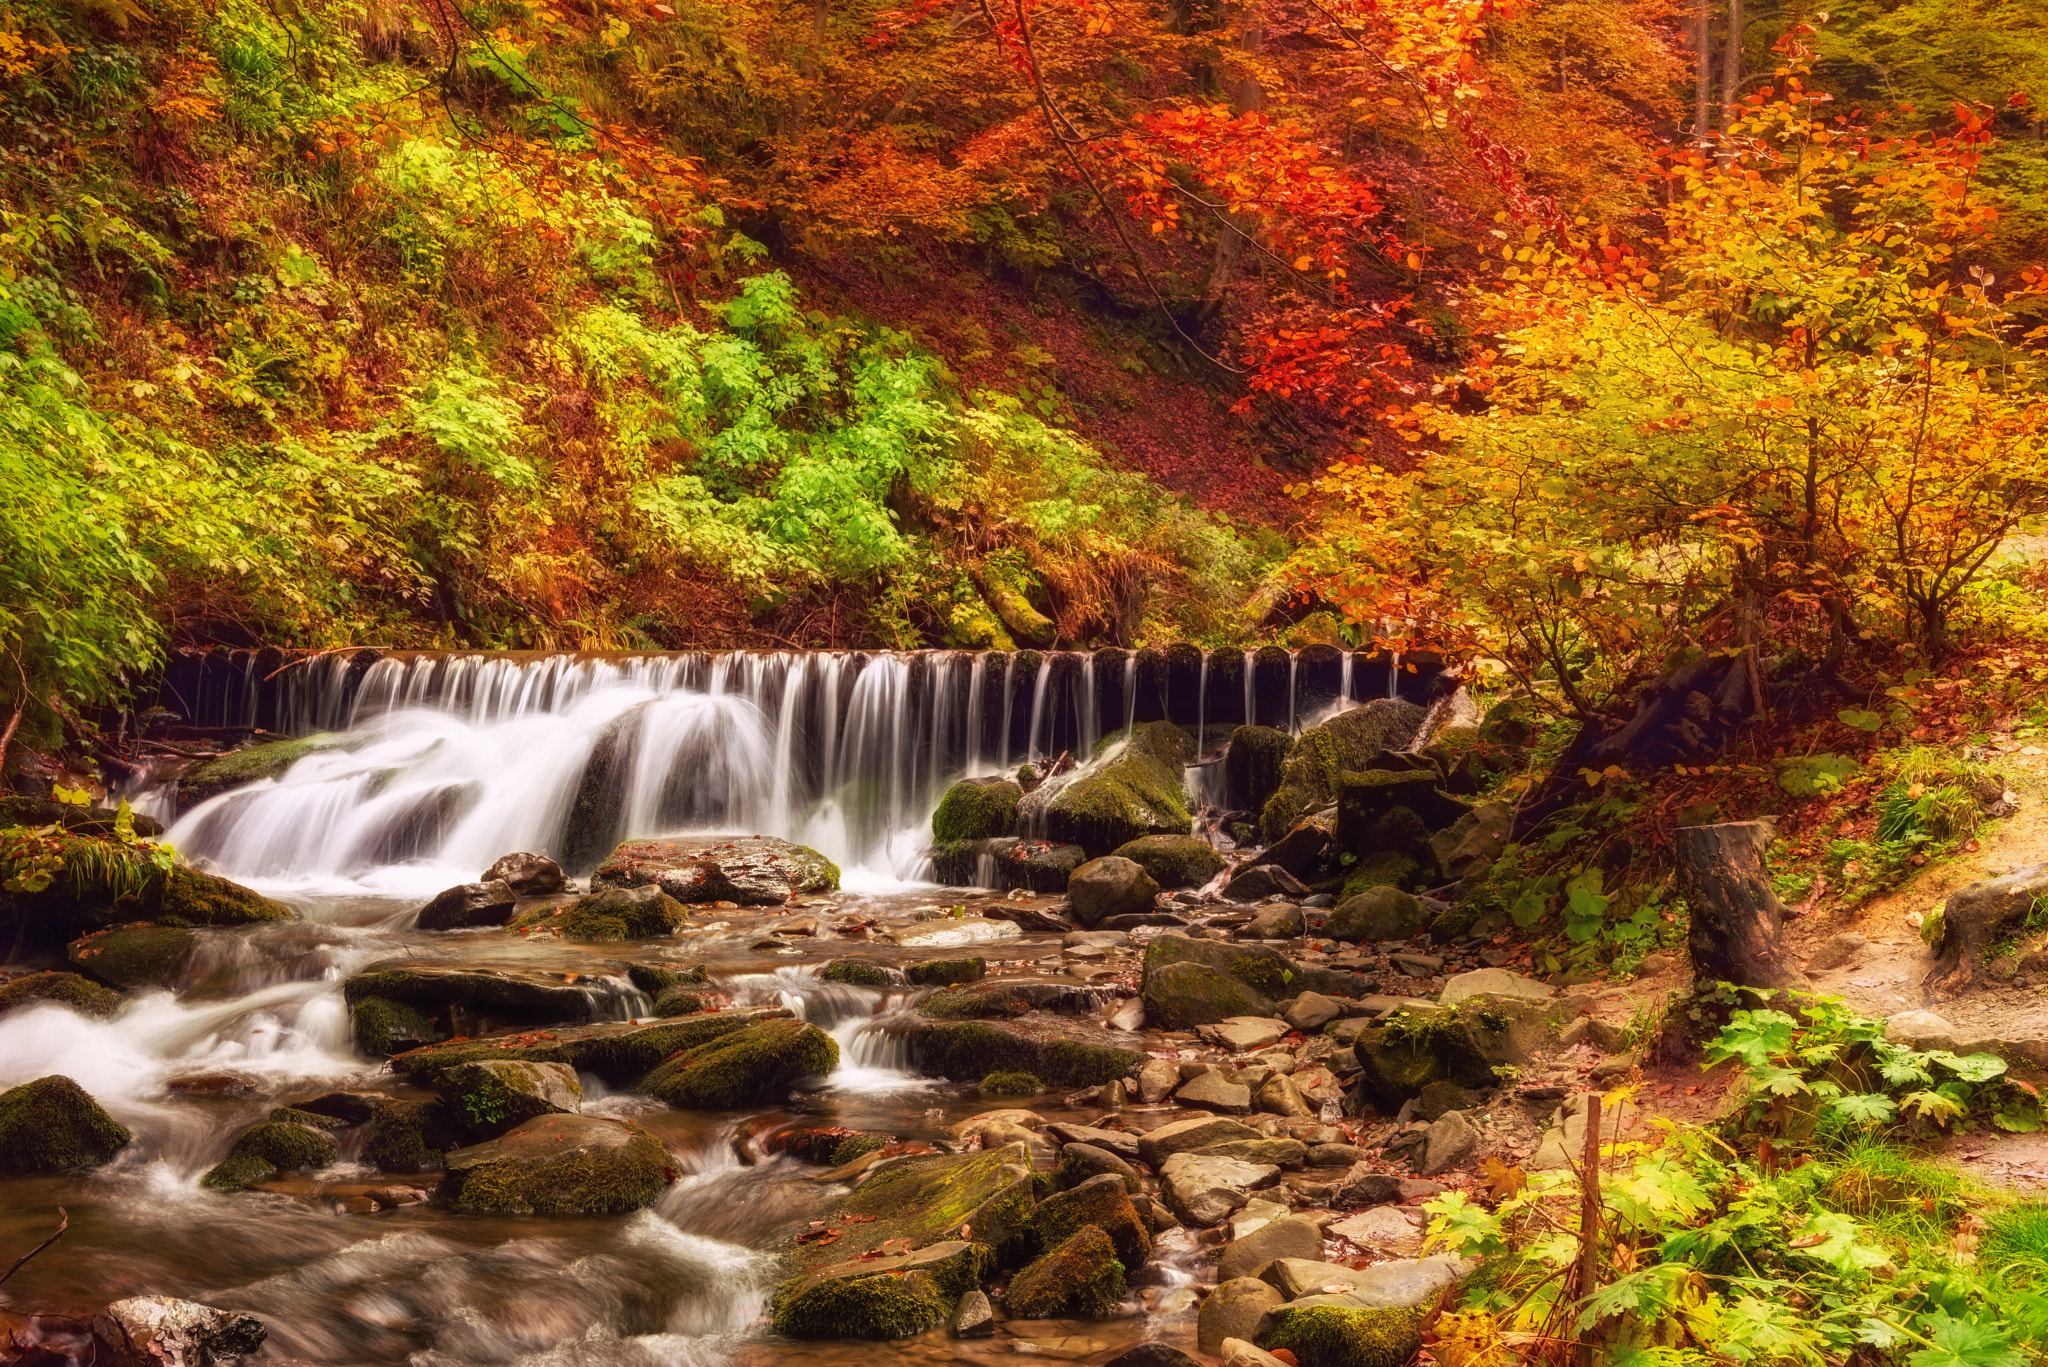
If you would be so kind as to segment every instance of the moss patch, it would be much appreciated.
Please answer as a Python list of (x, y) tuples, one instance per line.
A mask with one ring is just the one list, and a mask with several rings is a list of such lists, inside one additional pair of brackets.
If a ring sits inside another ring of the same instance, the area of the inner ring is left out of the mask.
[(962, 779), (949, 787), (939, 803), (932, 820), (933, 840), (942, 844), (1012, 835), (1016, 830), (1018, 806), (1023, 796), (1023, 787), (1009, 779)]
[(632, 1125), (592, 1117), (557, 1115), (531, 1121), (499, 1139), (448, 1154), (448, 1174), (435, 1199), (457, 1210), (478, 1213), (561, 1215), (616, 1214), (645, 1208), (658, 1198), (674, 1176), (667, 1152), (653, 1136)]
[(558, 932), (564, 939), (588, 942), (609, 942), (669, 937), (686, 922), (687, 913), (683, 905), (653, 886), (600, 889), (562, 906), (540, 909), (512, 920), (510, 930), (546, 929)]
[(1302, 1367), (1400, 1367), (1422, 1347), (1420, 1328), (1424, 1313), (1417, 1309), (1343, 1309), (1326, 1305), (1281, 1311), (1280, 1323), (1263, 1344), (1269, 1350), (1288, 1350)]
[(1033, 799), (1042, 805), (1046, 836), (1055, 843), (1079, 846), (1094, 858), (1148, 834), (1186, 834), (1191, 819), (1183, 786), (1182, 768), (1193, 754), (1193, 739), (1172, 723), (1154, 721), (1121, 738), (1128, 741), (1122, 754), (1096, 771), (1075, 779), (1045, 797)]
[(367, 997), (351, 1005), (351, 1021), (357, 1048), (374, 1057), (384, 1057), (440, 1039), (445, 1034), (423, 1013), (412, 1006), (378, 997)]
[(927, 961), (910, 965), (903, 971), (910, 984), (926, 986), (944, 986), (971, 983), (982, 979), (986, 972), (986, 961), (979, 957)]
[(1023, 1271), (1011, 1281), (1006, 1306), (1013, 1316), (1032, 1319), (1070, 1316), (1106, 1320), (1125, 1296), (1125, 1270), (1108, 1235), (1098, 1227), (1083, 1226)]
[(1293, 744), (1292, 736), (1276, 728), (1261, 726), (1240, 726), (1232, 732), (1224, 759), (1226, 797), (1229, 805), (1240, 810), (1258, 813), (1281, 784), (1285, 762)]
[(317, 736), (271, 742), (227, 753), (201, 762), (180, 777), (178, 795), (181, 806), (190, 806), (253, 782), (279, 778), (301, 759), (322, 750), (338, 748), (345, 742), (339, 736)]
[(70, 1077), (50, 1075), (0, 1093), (0, 1174), (23, 1175), (99, 1167), (111, 1160), (132, 1138), (131, 1132), (114, 1120)]
[(703, 963), (679, 968), (660, 964), (636, 964), (628, 965), (627, 976), (635, 987), (650, 994), (656, 994), (668, 988), (694, 986), (708, 986), (710, 982), (709, 970)]
[(888, 965), (879, 960), (861, 957), (845, 957), (830, 961), (820, 972), (819, 977), (824, 981), (875, 989), (883, 989), (901, 984), (900, 976)]
[(416, 1173), (439, 1170), (444, 1164), (446, 1152), (460, 1147), (467, 1141), (448, 1106), (438, 1101), (391, 1099), (375, 1103), (364, 1158), (383, 1172)]
[(776, 1333), (795, 1339), (857, 1339), (886, 1341), (912, 1337), (945, 1323), (954, 1305), (929, 1274), (917, 1270), (899, 1273), (882, 1272), (852, 1280), (827, 1280), (777, 1305), (771, 1325)]
[(1013, 1096), (1034, 1095), (1046, 1090), (1043, 1082), (1034, 1075), (1026, 1072), (994, 1072), (983, 1077), (980, 1083), (981, 1092), (986, 1096)]
[(1337, 799), (1343, 772), (1364, 770), (1371, 757), (1381, 750), (1398, 749), (1415, 734), (1426, 714), (1425, 709), (1398, 699), (1379, 699), (1341, 713), (1298, 737), (1283, 763), (1280, 783), (1261, 810), (1260, 826), (1267, 844), (1280, 840), (1305, 813)]
[(117, 1013), (123, 1003), (121, 995), (78, 974), (53, 971), (31, 974), (0, 985), (0, 1016), (19, 1008), (41, 1003), (59, 1005), (89, 1018), (106, 1019)]
[(1161, 887), (1170, 889), (1198, 887), (1206, 883), (1225, 866), (1225, 859), (1207, 840), (1188, 835), (1151, 835), (1127, 842), (1112, 851), (1115, 855), (1139, 864)]
[(313, 1171), (334, 1163), (337, 1150), (333, 1136), (325, 1128), (270, 1119), (251, 1128), (238, 1137), (227, 1156), (201, 1179), (202, 1185), (218, 1190), (240, 1190), (286, 1171)]
[(177, 986), (197, 939), (189, 928), (166, 926), (128, 926), (96, 933), (73, 943), (67, 951), (72, 962), (83, 971), (104, 982), (126, 989), (171, 988)]
[(828, 1159), (830, 1166), (837, 1167), (845, 1165), (866, 1154), (887, 1146), (890, 1141), (888, 1136), (872, 1133), (850, 1135), (834, 1147)]
[(642, 1078), (633, 1090), (681, 1109), (726, 1109), (781, 1100), (797, 1080), (829, 1073), (838, 1064), (838, 1043), (816, 1027), (791, 1019), (761, 1021), (678, 1053)]
[(456, 1065), (478, 1059), (513, 1059), (522, 1061), (567, 1063), (577, 1071), (593, 1073), (612, 1086), (626, 1086), (640, 1079), (672, 1055), (765, 1019), (788, 1016), (777, 1007), (752, 1010), (732, 1010), (681, 1017), (655, 1025), (611, 1023), (514, 1034), (429, 1046), (392, 1058), (393, 1072), (437, 1085), (441, 1076)]

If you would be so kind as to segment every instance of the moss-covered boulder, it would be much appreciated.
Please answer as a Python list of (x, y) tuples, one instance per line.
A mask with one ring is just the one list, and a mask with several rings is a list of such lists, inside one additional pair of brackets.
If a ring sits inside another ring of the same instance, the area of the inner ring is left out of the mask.
[(1464, 801), (1442, 791), (1434, 771), (1374, 770), (1342, 774), (1333, 838), (1340, 848), (1361, 858), (1384, 852), (1408, 854), (1427, 864), (1435, 863), (1429, 842), (1433, 833), (1450, 827), (1470, 809)]
[(447, 1176), (436, 1194), (436, 1201), (458, 1211), (493, 1214), (588, 1215), (625, 1213), (652, 1205), (676, 1176), (667, 1151), (651, 1134), (627, 1122), (580, 1115), (549, 1115), (532, 1120), (495, 1139), (446, 1154)]
[(1378, 990), (1375, 981), (1354, 974), (1297, 962), (1278, 950), (1258, 945), (1194, 938), (1170, 931), (1147, 944), (1143, 965), (1145, 977), (1173, 963), (1199, 963), (1214, 968), (1268, 997), (1279, 999), (1310, 990), (1334, 997), (1358, 998)]
[(436, 1171), (444, 1166), (446, 1153), (471, 1142), (451, 1111), (443, 1102), (408, 1099), (385, 1099), (374, 1103), (363, 1155), (365, 1160), (383, 1172), (408, 1174)]
[(51, 1074), (0, 1093), (0, 1174), (15, 1176), (101, 1167), (132, 1139), (131, 1132), (114, 1120), (72, 1078)]
[(902, 984), (904, 979), (899, 971), (879, 959), (857, 956), (847, 956), (830, 961), (819, 972), (820, 980), (875, 989), (884, 989)]
[(716, 1000), (715, 995), (702, 989), (678, 986), (663, 989), (655, 996), (652, 1006), (652, 1014), (658, 1018), (668, 1018), (695, 1014), (710, 1008)]
[(178, 779), (177, 802), (182, 811), (222, 794), (258, 781), (280, 779), (292, 766), (313, 753), (345, 747), (346, 739), (337, 734), (266, 742), (203, 760), (183, 772)]
[(1421, 861), (1412, 855), (1390, 852), (1383, 852), (1361, 859), (1346, 871), (1338, 896), (1340, 904), (1378, 887), (1389, 887), (1408, 892), (1424, 891), (1432, 885), (1428, 870)]
[(838, 1043), (816, 1027), (790, 1018), (757, 1022), (684, 1051), (662, 1063), (636, 1084), (634, 1090), (680, 1109), (726, 1109), (783, 1101), (793, 1084), (805, 1078), (826, 1075), (838, 1065)]
[(53, 948), (92, 932), (140, 922), (161, 922), (178, 926), (226, 926), (294, 918), (289, 908), (231, 881), (178, 865), (165, 869), (131, 847), (112, 841), (82, 838), (66, 834), (53, 837), (61, 866), (44, 889), (36, 892), (0, 892), (0, 932), (8, 943), (31, 949)]
[(1122, 1176), (1106, 1172), (1045, 1198), (1032, 1213), (1027, 1225), (1045, 1249), (1056, 1248), (1085, 1226), (1097, 1227), (1108, 1235), (1126, 1274), (1139, 1269), (1151, 1255), (1152, 1243), (1149, 1224), (1139, 1216)]
[(904, 971), (909, 982), (914, 985), (940, 987), (978, 982), (986, 975), (986, 960), (978, 956), (930, 960), (908, 965)]
[(1330, 1305), (1278, 1309), (1276, 1325), (1261, 1341), (1269, 1351), (1288, 1351), (1300, 1367), (1401, 1367), (1422, 1347), (1421, 1328), (1426, 1313), (1419, 1308), (1347, 1309)]
[(1106, 1029), (1094, 1020), (1044, 1011), (1032, 1011), (1007, 1019), (940, 1020), (916, 1017), (893, 1017), (875, 1027), (902, 1039), (910, 1064), (925, 1074), (969, 1083), (999, 1072), (1029, 1073), (1055, 1086), (1077, 1087), (1103, 1084), (1130, 1075), (1146, 1061), (1144, 1037)]
[(540, 908), (512, 920), (509, 927), (516, 931), (551, 931), (570, 941), (602, 942), (662, 938), (671, 936), (686, 923), (687, 913), (683, 905), (653, 884), (636, 886), (600, 888), (564, 905)]
[(995, 1267), (991, 1248), (979, 1241), (947, 1240), (891, 1257), (848, 1259), (820, 1266), (779, 1286), (772, 1301), (773, 1331), (790, 1338), (889, 1340), (909, 1337), (946, 1322), (960, 1296), (979, 1287)]
[(654, 886), (684, 905), (728, 900), (742, 906), (784, 905), (793, 895), (832, 891), (839, 887), (840, 870), (818, 851), (770, 836), (702, 836), (629, 841), (617, 847), (592, 876), (592, 888)]
[(1374, 755), (1383, 750), (1398, 750), (1413, 739), (1426, 716), (1426, 709), (1399, 699), (1378, 699), (1340, 713), (1328, 721), (1303, 733), (1290, 749), (1283, 764), (1279, 784), (1261, 810), (1260, 827), (1267, 844), (1279, 841), (1304, 815), (1337, 801), (1341, 776), (1347, 771), (1363, 770)]
[(827, 1264), (857, 1259), (864, 1254), (888, 1248), (918, 1248), (959, 1238), (965, 1225), (976, 1242), (996, 1243), (996, 1231), (1020, 1228), (1037, 1201), (1026, 1148), (1019, 1143), (958, 1155), (933, 1154), (890, 1160), (890, 1166), (875, 1172), (848, 1196), (834, 1202), (834, 1211), (854, 1218), (839, 1225), (840, 1237), (828, 1247), (800, 1243), (785, 1250), (786, 1264), (799, 1273)]
[(1497, 1007), (1476, 1004), (1452, 1008), (1403, 1010), (1363, 1027), (1354, 1038), (1353, 1052), (1364, 1073), (1363, 1088), (1381, 1110), (1391, 1112), (1432, 1084), (1447, 1081), (1467, 1089), (1489, 1090), (1499, 1083), (1493, 1067), (1505, 1059), (1489, 1046), (1499, 1037), (1513, 1034), (1515, 1021)]
[(1167, 721), (1145, 724), (1107, 739), (1099, 756), (1074, 773), (1047, 781), (1020, 803), (1020, 822), (1030, 829), (1042, 830), (1052, 842), (1081, 846), (1092, 859), (1147, 834), (1187, 834), (1191, 820), (1183, 785), (1183, 768), (1193, 756), (1194, 742), (1187, 732)]
[(1069, 1317), (1095, 1319), (1109, 1319), (1126, 1294), (1125, 1270), (1107, 1233), (1093, 1226), (1083, 1226), (1018, 1274), (1010, 1284), (1006, 1305), (1013, 1316), (1030, 1319)]
[(934, 841), (941, 845), (1013, 835), (1016, 831), (1018, 806), (1024, 795), (1021, 786), (1011, 779), (997, 777), (959, 780), (948, 788), (934, 813), (932, 827)]
[(1143, 915), (1153, 912), (1160, 887), (1138, 863), (1115, 856), (1106, 856), (1085, 862), (1070, 878), (1067, 889), (1069, 912), (1076, 924), (1091, 929), (1116, 916)]
[(1096, 992), (1070, 980), (1046, 979), (997, 978), (956, 985), (931, 994), (917, 1005), (919, 1014), (935, 1019), (963, 1020), (1016, 1018), (1041, 1009), (1072, 1014), (1092, 1014), (1101, 1000)]
[(198, 940), (192, 929), (170, 926), (135, 925), (96, 932), (73, 942), (66, 951), (71, 962), (91, 977), (125, 990), (174, 989), (182, 982), (184, 971)]
[(49, 1004), (64, 1007), (80, 1015), (96, 1019), (112, 1018), (124, 1004), (121, 995), (78, 974), (52, 971), (25, 975), (0, 985), (0, 1017), (21, 1008), (39, 1004)]
[(285, 1172), (311, 1172), (331, 1165), (336, 1159), (338, 1145), (326, 1125), (271, 1119), (245, 1130), (236, 1140), (225, 1157), (201, 1179), (202, 1185), (217, 1190), (238, 1191), (271, 1179)]
[(1045, 1090), (1045, 1084), (1034, 1075), (1027, 1072), (992, 1072), (981, 1079), (980, 1088), (982, 1095), (990, 1097), (1035, 1095)]
[(1144, 836), (1114, 849), (1114, 855), (1137, 864), (1163, 889), (1199, 888), (1222, 870), (1226, 861), (1220, 852), (1205, 839), (1185, 834)]
[(1147, 1025), (1160, 1029), (1185, 1030), (1239, 1016), (1267, 1017), (1273, 1014), (1273, 999), (1215, 968), (1199, 963), (1174, 963), (1145, 973), (1141, 990)]
[(588, 1022), (608, 1009), (608, 1004), (585, 985), (570, 980), (572, 973), (451, 967), (427, 963), (404, 963), (375, 968), (347, 979), (343, 996), (352, 1009), (359, 1047), (370, 1053), (386, 1053), (458, 1035), (479, 1036), (510, 1028)]
[(1087, 861), (1087, 852), (1080, 844), (1021, 840), (997, 852), (999, 878), (1005, 888), (1021, 888), (1038, 893), (1055, 895), (1065, 891), (1074, 872)]
[(505, 1059), (566, 1064), (579, 1073), (592, 1073), (611, 1087), (628, 1087), (673, 1055), (763, 1020), (790, 1019), (790, 1011), (777, 1007), (756, 1007), (709, 1012), (656, 1022), (614, 1022), (439, 1043), (401, 1054), (390, 1060), (394, 1073), (434, 1087), (448, 1070), (475, 1059)]
[(501, 1060), (476, 1060), (448, 1070), (440, 1081), (440, 1095), (465, 1128), (478, 1137), (495, 1137), (527, 1121), (546, 1114), (579, 1113), (584, 1092), (574, 1070), (565, 1064)]
[(410, 1005), (372, 996), (358, 999), (349, 1004), (351, 1027), (357, 1048), (372, 1057), (383, 1058), (447, 1039), (449, 1033), (425, 1013)]
[(1258, 813), (1282, 783), (1285, 763), (1294, 741), (1286, 731), (1266, 726), (1241, 726), (1232, 731), (1224, 758), (1225, 802), (1231, 809)]
[(1429, 928), (1433, 914), (1419, 899), (1392, 886), (1378, 886), (1346, 899), (1333, 910), (1322, 931), (1329, 938), (1351, 942), (1374, 943), (1407, 939)]
[(708, 966), (704, 964), (678, 965), (667, 963), (634, 963), (627, 966), (627, 977), (635, 987), (650, 994), (657, 994), (667, 989), (681, 987), (707, 987), (711, 981)]

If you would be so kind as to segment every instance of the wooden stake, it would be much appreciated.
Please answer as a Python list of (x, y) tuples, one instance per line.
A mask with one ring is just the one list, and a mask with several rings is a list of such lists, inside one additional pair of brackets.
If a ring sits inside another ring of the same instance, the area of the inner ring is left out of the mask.
[[(1597, 1289), (1598, 1268), (1597, 1245), (1601, 1208), (1600, 1140), (1602, 1101), (1600, 1092), (1588, 1092), (1585, 1105), (1585, 1147), (1581, 1171), (1582, 1194), (1577, 1277), (1577, 1299), (1583, 1302)], [(1592, 1367), (1594, 1356), (1592, 1340), (1582, 1334), (1574, 1341), (1574, 1367)]]

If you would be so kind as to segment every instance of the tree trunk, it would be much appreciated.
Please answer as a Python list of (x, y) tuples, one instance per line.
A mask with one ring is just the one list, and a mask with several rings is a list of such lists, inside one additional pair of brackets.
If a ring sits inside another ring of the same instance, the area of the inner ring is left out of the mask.
[(1723, 133), (1727, 132), (1735, 120), (1742, 77), (1743, 31), (1744, 25), (1742, 0), (1728, 0), (1727, 28), (1724, 38), (1722, 73)]
[(1703, 145), (1711, 135), (1712, 54), (1711, 33), (1712, 7), (1708, 0), (1699, 0), (1693, 38), (1695, 65), (1695, 113), (1692, 137), (1696, 145)]
[(1781, 945), (1784, 909), (1771, 887), (1762, 856), (1773, 832), (1768, 823), (1752, 821), (1678, 828), (1675, 835), (1678, 886), (1690, 909), (1689, 946), (1697, 982), (1725, 981), (1740, 986), (1765, 989), (1804, 988), (1807, 979)]

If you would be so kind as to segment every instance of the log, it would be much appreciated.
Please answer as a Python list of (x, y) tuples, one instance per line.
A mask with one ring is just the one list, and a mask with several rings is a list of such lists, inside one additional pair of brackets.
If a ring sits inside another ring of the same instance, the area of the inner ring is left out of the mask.
[(1774, 833), (1767, 822), (1753, 821), (1678, 828), (1675, 834), (1677, 882), (1690, 910), (1689, 947), (1697, 983), (1723, 981), (1739, 986), (1772, 990), (1806, 987), (1806, 978), (1782, 945), (1783, 906), (1773, 891), (1765, 868), (1764, 851)]
[(2002, 939), (2024, 932), (2036, 906), (2048, 898), (2048, 866), (2035, 866), (1961, 888), (1946, 901), (1934, 947), (1938, 957), (1923, 981), (1923, 1000), (1929, 1004), (1976, 986), (1984, 969), (1985, 952)]

